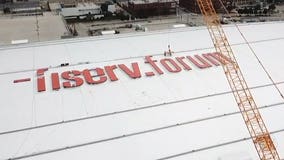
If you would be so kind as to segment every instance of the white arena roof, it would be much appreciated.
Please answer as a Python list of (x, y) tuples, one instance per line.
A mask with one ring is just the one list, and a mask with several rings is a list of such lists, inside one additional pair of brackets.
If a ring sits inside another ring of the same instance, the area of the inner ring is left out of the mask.
[[(106, 36), (1, 47), (0, 52), (0, 160), (12, 159), (39, 160), (76, 160), (80, 159), (89, 160), (147, 160), (162, 159), (185, 160), (257, 160), (258, 156), (233, 96), (220, 64), (213, 54), (214, 50), (209, 34), (205, 27), (191, 27), (153, 32)], [(244, 42), (234, 26), (223, 26), (245, 77), (281, 158), (284, 158), (284, 101), (279, 94), (255, 57)], [(240, 28), (252, 46), (260, 60), (280, 89), (284, 94), (284, 53), (284, 22), (241, 24)], [(167, 49), (169, 43), (174, 52), (172, 56), (164, 56), (163, 52)]]

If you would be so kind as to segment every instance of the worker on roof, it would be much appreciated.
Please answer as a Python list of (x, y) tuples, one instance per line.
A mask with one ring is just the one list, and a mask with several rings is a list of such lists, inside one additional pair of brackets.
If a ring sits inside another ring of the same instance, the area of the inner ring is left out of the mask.
[(164, 52), (164, 56), (168, 56), (166, 55), (172, 56), (172, 52), (173, 53), (170, 48), (170, 45), (168, 45), (168, 51), (166, 51)]

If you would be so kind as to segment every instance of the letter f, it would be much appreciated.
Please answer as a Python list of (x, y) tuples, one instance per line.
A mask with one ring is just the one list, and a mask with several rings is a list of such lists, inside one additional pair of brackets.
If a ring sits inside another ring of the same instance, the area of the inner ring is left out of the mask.
[(43, 69), (38, 69), (37, 72), (37, 86), (38, 92), (46, 91), (46, 87), (45, 80), (44, 72), (48, 70), (48, 68), (41, 68)]

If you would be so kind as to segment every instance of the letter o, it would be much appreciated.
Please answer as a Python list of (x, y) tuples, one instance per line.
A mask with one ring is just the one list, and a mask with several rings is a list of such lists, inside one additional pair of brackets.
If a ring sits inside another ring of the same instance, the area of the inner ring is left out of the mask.
[(181, 67), (179, 67), (177, 63), (173, 60), (168, 58), (166, 58), (161, 60), (160, 59), (161, 64), (170, 72), (176, 73), (181, 71)]

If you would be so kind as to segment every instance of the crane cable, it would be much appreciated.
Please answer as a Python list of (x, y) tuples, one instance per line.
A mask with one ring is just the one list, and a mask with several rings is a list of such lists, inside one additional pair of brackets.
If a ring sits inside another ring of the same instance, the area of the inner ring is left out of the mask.
[[(241, 31), (239, 27), (236, 23), (233, 22), (233, 24), (237, 29), (240, 34), (247, 45), (257, 60), (258, 62), (261, 66), (264, 71), (278, 92), (283, 100), (284, 100), (284, 96), (274, 80), (272, 78), (268, 71), (260, 60), (258, 56), (256, 54), (250, 43), (248, 41), (244, 35)], [(222, 1), (223, 0), (219, 0), (220, 3), (222, 7), (225, 11), (227, 16), (231, 18), (232, 18), (229, 13), (227, 9), (224, 5)]]

